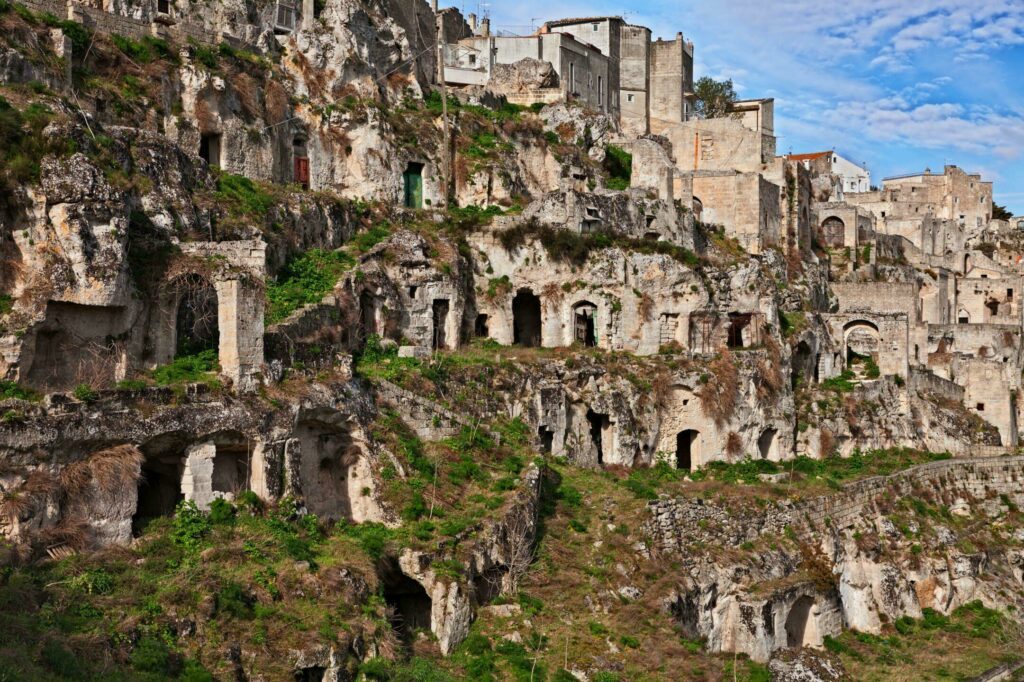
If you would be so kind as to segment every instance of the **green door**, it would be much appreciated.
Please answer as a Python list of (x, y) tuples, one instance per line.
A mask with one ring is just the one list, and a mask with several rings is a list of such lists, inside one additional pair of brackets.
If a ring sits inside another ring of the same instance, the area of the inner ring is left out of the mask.
[(406, 171), (403, 175), (404, 183), (404, 206), (418, 209), (423, 207), (422, 164), (410, 163)]

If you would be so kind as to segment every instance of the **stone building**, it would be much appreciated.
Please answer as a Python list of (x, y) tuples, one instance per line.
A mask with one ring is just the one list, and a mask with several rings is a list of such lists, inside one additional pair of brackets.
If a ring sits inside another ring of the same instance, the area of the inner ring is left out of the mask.
[[(574, 99), (616, 118), (622, 133), (632, 137), (640, 136), (686, 120), (690, 111), (693, 86), (693, 43), (685, 40), (680, 32), (671, 40), (651, 40), (650, 28), (626, 24), (621, 17), (595, 17), (547, 21), (536, 34), (528, 36), (492, 36), (488, 29), (477, 29), (476, 34), (445, 46), (445, 81), (453, 86), (486, 86), (518, 104)], [(552, 65), (552, 78), (521, 78), (522, 67), (511, 71), (499, 67), (519, 64), (523, 60), (534, 60)], [(517, 81), (511, 88), (509, 80)]]

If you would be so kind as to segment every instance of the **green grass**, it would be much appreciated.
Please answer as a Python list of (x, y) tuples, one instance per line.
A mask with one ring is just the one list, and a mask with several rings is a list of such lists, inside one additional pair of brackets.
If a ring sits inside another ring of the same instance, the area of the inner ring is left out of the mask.
[(344, 272), (352, 268), (356, 263), (355, 259), (344, 251), (329, 251), (314, 249), (292, 259), (280, 270), (276, 279), (266, 284), (266, 297), (267, 301), (266, 324), (272, 324), (282, 320), (302, 306), (318, 302), (332, 290)]
[(690, 250), (666, 241), (639, 240), (604, 231), (582, 234), (548, 225), (526, 222), (507, 229), (497, 235), (504, 249), (511, 252), (532, 238), (538, 240), (553, 260), (568, 263), (576, 267), (582, 267), (593, 252), (608, 248), (617, 247), (630, 252), (666, 255), (693, 269), (700, 267), (701, 262), (698, 256)]
[(212, 387), (219, 384), (212, 374), (219, 371), (217, 349), (208, 349), (193, 355), (179, 356), (170, 363), (156, 368), (152, 372), (152, 377), (157, 384), (163, 386), (202, 382)]
[(21, 386), (14, 381), (0, 380), (0, 400), (12, 399), (16, 399), (32, 401), (39, 400), (39, 394), (31, 389)]
[(227, 204), (230, 208), (239, 213), (256, 217), (263, 217), (274, 206), (275, 200), (268, 190), (246, 177), (222, 172), (217, 179), (217, 188), (216, 197)]
[(165, 40), (146, 35), (140, 40), (135, 40), (129, 37), (114, 34), (110, 37), (116, 47), (133, 61), (144, 64), (152, 62), (158, 59), (162, 59), (176, 64), (179, 60), (171, 47)]
[(822, 381), (821, 386), (826, 390), (842, 393), (847, 393), (852, 391), (857, 385), (852, 381), (855, 377), (854, 373), (849, 370), (844, 370), (841, 374)]

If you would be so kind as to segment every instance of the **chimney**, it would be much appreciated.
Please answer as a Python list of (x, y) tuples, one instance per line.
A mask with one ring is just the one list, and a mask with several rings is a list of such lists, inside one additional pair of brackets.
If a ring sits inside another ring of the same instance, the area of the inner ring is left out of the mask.
[(471, 31), (475, 36), (477, 27), (477, 17), (475, 13), (469, 13), (467, 17), (469, 27)]
[(676, 33), (676, 41), (681, 42), (682, 42), (683, 38), (683, 34), (681, 31)]
[(438, 0), (432, 0), (432, 8), (435, 15), (438, 13), (439, 9), (438, 4)]
[(480, 21), (480, 37), (490, 37), (490, 18), (485, 18)]

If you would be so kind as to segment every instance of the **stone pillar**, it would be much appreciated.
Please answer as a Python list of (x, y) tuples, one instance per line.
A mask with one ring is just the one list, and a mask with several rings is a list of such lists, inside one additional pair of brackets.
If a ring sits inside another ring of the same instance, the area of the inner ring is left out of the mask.
[(56, 28), (51, 30), (50, 34), (53, 44), (55, 53), (63, 60), (63, 71), (62, 78), (66, 86), (70, 87), (72, 80), (72, 66), (73, 52), (71, 40), (65, 35), (62, 29)]
[(480, 23), (480, 36), (485, 38), (490, 37), (490, 18), (483, 18)]
[(191, 446), (188, 450), (181, 485), (181, 491), (185, 500), (192, 500), (200, 510), (208, 511), (213, 500), (219, 497), (231, 497), (230, 494), (221, 493), (213, 490), (213, 477), (214, 461), (216, 454), (216, 445), (212, 443), (203, 443)]
[(231, 378), (237, 392), (242, 393), (256, 390), (263, 361), (264, 310), (261, 290), (240, 279), (217, 281), (219, 342), (219, 359), (222, 373)]
[(301, 7), (302, 17), (301, 28), (304, 30), (312, 30), (315, 18), (315, 0), (302, 0), (302, 9)]

